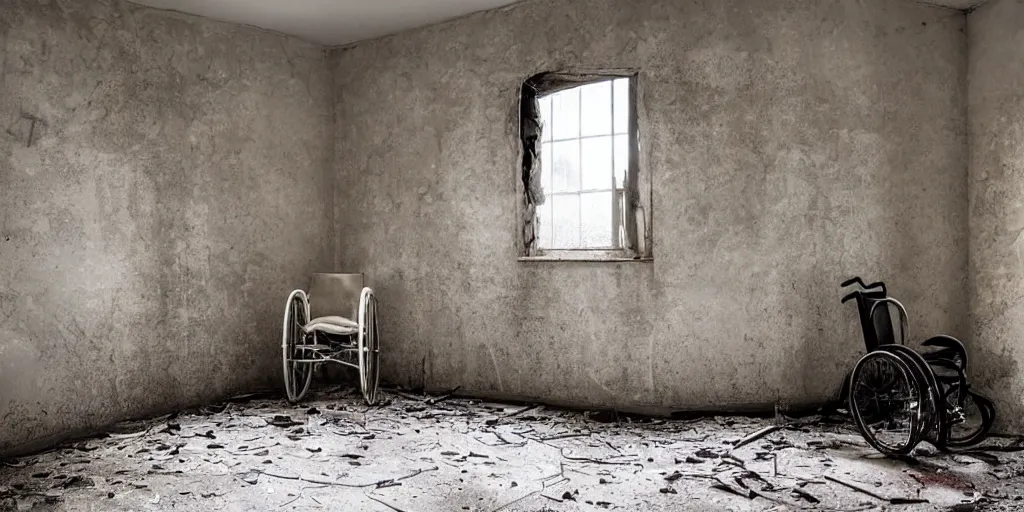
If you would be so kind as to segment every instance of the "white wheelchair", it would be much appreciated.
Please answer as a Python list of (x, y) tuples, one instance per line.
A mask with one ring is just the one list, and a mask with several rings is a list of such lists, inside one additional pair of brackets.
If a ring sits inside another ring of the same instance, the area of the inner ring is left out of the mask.
[(372, 289), (364, 285), (363, 274), (316, 273), (312, 275), (309, 291), (295, 290), (289, 295), (284, 313), (282, 346), (284, 379), (287, 397), (290, 402), (299, 402), (308, 391), (315, 371), (322, 363), (335, 363), (357, 369), (363, 397), (370, 406), (376, 404), (379, 381), (379, 344), (377, 322), (377, 301)]

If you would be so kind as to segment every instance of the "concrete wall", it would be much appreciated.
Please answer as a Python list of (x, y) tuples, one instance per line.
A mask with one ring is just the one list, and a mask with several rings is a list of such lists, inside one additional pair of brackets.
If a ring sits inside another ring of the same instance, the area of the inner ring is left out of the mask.
[(1024, 359), (1024, 245), (1024, 119), (1024, 2), (1017, 0), (994, 0), (969, 15), (969, 118), (971, 149), (969, 170), (970, 228), (971, 324), (974, 374), (982, 392), (996, 400), (1000, 430), (1024, 431), (1024, 371), (1021, 367)]
[[(285, 294), (331, 263), (334, 243), (332, 227), (330, 75), (319, 48), (275, 34), (140, 8), (117, 1), (3, 0), (0, 11), (0, 452), (46, 444), (51, 437), (89, 429), (130, 416), (167, 411), (280, 381), (279, 321)], [(41, 118), (33, 130), (27, 116)]]
[[(535, 399), (578, 406), (614, 406), (629, 409), (731, 409), (817, 402), (832, 394), (863, 348), (853, 305), (840, 306), (839, 281), (853, 274), (889, 281), (892, 293), (908, 304), (915, 339), (938, 332), (966, 335), (967, 193), (965, 16), (954, 11), (889, 0), (777, 1), (537, 0), (337, 51), (334, 70), (337, 119), (337, 211), (340, 266), (364, 270), (382, 298), (384, 379), (436, 389), (460, 386), (467, 394)], [(654, 180), (654, 263), (526, 263), (517, 261), (519, 147), (517, 137), (518, 87), (529, 75), (562, 68), (640, 67), (641, 170)]]

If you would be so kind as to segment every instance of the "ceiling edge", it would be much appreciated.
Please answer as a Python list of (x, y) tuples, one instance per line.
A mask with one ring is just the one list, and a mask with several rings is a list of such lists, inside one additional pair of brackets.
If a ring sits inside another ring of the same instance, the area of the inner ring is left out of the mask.
[(461, 20), (484, 15), (494, 12), (504, 12), (516, 9), (526, 4), (537, 0), (519, 0), (511, 4), (499, 7), (475, 11), (432, 23), (408, 28), (391, 33), (359, 40), (339, 45), (328, 45), (323, 48), (329, 51), (344, 51), (363, 44), (421, 30), (445, 25), (457, 22)]
[(322, 49), (330, 49), (332, 47), (321, 42), (315, 41), (298, 36), (259, 26), (246, 23), (225, 20), (213, 17), (205, 16), (167, 8), (155, 7), (139, 3), (133, 0), (124, 0), (136, 10), (147, 10), (159, 12), (171, 16), (196, 19), (208, 22), (212, 22), (224, 25), (234, 26), (267, 33), (301, 42)]

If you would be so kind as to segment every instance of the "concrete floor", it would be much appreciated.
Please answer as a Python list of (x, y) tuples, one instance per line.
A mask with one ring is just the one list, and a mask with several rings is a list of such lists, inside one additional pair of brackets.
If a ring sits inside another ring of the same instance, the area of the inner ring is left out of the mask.
[[(924, 444), (913, 461), (888, 461), (872, 451), (849, 425), (820, 418), (805, 419), (737, 448), (732, 443), (780, 420), (723, 417), (688, 420), (653, 420), (455, 399), (437, 401), (397, 392), (385, 394), (384, 406), (369, 408), (350, 392), (321, 392), (297, 407), (276, 399), (248, 399), (147, 421), (120, 424), (109, 436), (70, 443), (47, 452), (0, 463), (0, 510), (48, 509), (63, 510), (325, 510), (393, 511), (756, 510), (1024, 510), (1024, 453), (1013, 450), (1020, 440), (992, 439), (984, 444), (992, 448), (971, 454), (937, 454)], [(927, 503), (894, 505), (884, 500), (896, 498), (924, 499)], [(860, 486), (866, 493), (844, 486), (841, 482)]]

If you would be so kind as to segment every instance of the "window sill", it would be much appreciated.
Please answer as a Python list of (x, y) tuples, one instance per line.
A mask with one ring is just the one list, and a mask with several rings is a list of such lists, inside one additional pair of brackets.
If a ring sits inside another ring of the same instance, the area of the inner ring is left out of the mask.
[(537, 256), (519, 257), (517, 261), (526, 263), (535, 262), (561, 262), (592, 263), (596, 262), (603, 263), (648, 263), (653, 262), (653, 258), (635, 258), (620, 256), (603, 255), (599, 253), (595, 254), (593, 253), (585, 254), (569, 255), (562, 254)]

